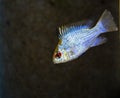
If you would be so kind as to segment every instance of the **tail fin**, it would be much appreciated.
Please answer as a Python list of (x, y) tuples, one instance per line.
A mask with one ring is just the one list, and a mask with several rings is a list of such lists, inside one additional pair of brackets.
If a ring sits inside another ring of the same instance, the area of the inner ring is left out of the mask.
[(109, 11), (107, 10), (105, 10), (99, 20), (97, 24), (95, 25), (100, 29), (101, 33), (115, 31), (119, 30), (118, 29), (113, 19), (113, 17)]

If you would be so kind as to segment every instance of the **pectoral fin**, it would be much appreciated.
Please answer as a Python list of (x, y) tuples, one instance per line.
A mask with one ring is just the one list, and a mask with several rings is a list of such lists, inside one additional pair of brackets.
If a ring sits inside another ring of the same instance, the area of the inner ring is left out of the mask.
[(91, 47), (98, 46), (106, 42), (107, 40), (107, 38), (103, 37), (98, 37), (98, 39), (97, 37), (95, 41), (91, 46)]

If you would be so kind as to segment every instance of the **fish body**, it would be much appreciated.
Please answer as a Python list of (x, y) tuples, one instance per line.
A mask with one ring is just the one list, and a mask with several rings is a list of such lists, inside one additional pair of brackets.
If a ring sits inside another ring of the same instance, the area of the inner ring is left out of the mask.
[(113, 18), (111, 14), (108, 10), (105, 10), (99, 20), (95, 26), (91, 27), (89, 23), (91, 22), (91, 20), (88, 24), (82, 25), (78, 23), (71, 25), (61, 26), (63, 27), (59, 28), (59, 42), (57, 46), (53, 55), (53, 61), (55, 64), (67, 62), (77, 58), (89, 49), (89, 48), (100, 45), (106, 42), (107, 39), (104, 37), (98, 36), (102, 33), (114, 31), (117, 31), (118, 29), (115, 23), (114, 22)]

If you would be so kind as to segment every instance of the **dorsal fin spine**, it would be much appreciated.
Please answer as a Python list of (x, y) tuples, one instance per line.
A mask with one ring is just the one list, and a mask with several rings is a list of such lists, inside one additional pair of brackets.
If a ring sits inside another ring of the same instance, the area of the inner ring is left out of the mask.
[(59, 26), (59, 32), (61, 36), (61, 28)]

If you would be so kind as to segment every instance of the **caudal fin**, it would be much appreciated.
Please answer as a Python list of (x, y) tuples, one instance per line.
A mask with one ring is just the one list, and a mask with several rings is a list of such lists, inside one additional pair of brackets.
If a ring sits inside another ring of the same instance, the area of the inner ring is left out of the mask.
[(109, 11), (107, 10), (105, 10), (99, 20), (97, 24), (95, 25), (100, 29), (101, 33), (108, 32), (117, 31), (118, 29), (114, 21), (113, 17)]

